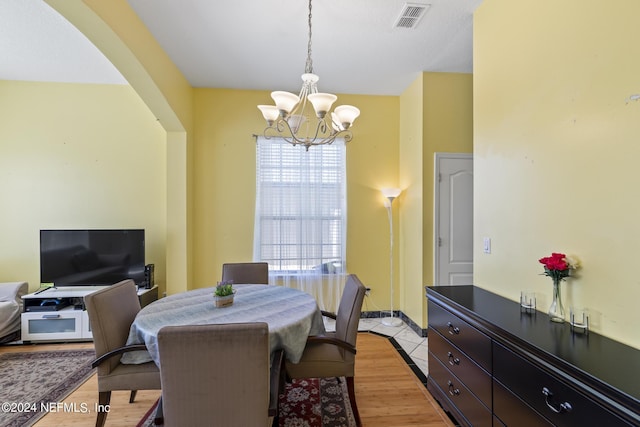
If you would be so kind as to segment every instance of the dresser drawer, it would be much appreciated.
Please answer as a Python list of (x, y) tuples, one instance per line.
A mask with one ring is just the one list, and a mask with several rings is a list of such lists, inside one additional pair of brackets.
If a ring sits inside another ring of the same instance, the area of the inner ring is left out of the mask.
[(458, 410), (463, 413), (469, 424), (475, 427), (492, 427), (492, 413), (481, 402), (464, 384), (461, 380), (454, 375), (429, 351), (429, 378), (441, 389), (443, 393)]
[(491, 342), (490, 338), (473, 327), (466, 322), (455, 315), (429, 300), (428, 307), (428, 320), (429, 326), (437, 330), (440, 334), (448, 339), (464, 352), (472, 359), (487, 371), (491, 373)]
[(451, 372), (464, 382), (465, 386), (488, 407), (491, 407), (492, 398), (491, 394), (492, 386), (491, 377), (478, 365), (466, 356), (467, 355), (433, 329), (429, 327), (428, 338), (428, 347), (432, 354)]
[(495, 415), (499, 418), (503, 425), (507, 426), (524, 427), (531, 427), (552, 426), (552, 424), (498, 382), (494, 380), (493, 387), (494, 392), (493, 409)]
[(542, 369), (499, 344), (494, 342), (493, 353), (493, 373), (494, 377), (523, 401), (527, 402), (531, 407), (558, 426), (592, 426), (621, 426), (630, 425), (569, 385), (553, 377)]

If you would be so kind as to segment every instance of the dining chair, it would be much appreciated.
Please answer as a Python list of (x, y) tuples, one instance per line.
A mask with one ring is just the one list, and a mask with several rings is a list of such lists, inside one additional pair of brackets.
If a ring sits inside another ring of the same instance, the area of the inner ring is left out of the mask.
[(280, 381), (284, 358), (282, 349), (276, 352), (270, 369), (270, 357), (268, 324), (263, 322), (249, 323), (165, 326), (158, 332), (164, 427), (206, 425), (233, 427), (277, 425), (277, 403), (279, 390), (284, 381)]
[(92, 367), (97, 368), (98, 389), (99, 393), (96, 427), (103, 427), (108, 413), (108, 408), (112, 390), (131, 390), (129, 404), (134, 401), (137, 390), (157, 390), (161, 389), (160, 372), (154, 361), (136, 365), (120, 363), (120, 356), (127, 352), (132, 351), (147, 350), (144, 344), (126, 346), (130, 327), (135, 317), (140, 310), (140, 306), (135, 285), (133, 280), (125, 280), (85, 296), (84, 299), (91, 327), (96, 355)]
[(312, 378), (345, 377), (351, 406), (357, 426), (362, 426), (355, 398), (354, 375), (357, 333), (361, 310), (366, 289), (356, 275), (352, 274), (348, 276), (336, 315), (323, 311), (322, 314), (335, 320), (335, 332), (328, 332), (323, 335), (309, 336), (303, 354), (298, 364), (285, 361), (286, 375), (291, 379)]
[(269, 279), (268, 274), (268, 263), (264, 262), (248, 262), (244, 263), (227, 263), (223, 264), (222, 275), (222, 281), (230, 281), (234, 284), (268, 284)]

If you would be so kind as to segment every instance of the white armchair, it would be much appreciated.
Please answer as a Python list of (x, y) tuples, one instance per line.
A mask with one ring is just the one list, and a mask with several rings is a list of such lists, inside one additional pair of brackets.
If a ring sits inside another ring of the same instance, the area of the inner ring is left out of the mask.
[(18, 340), (20, 339), (21, 321), (21, 314), (23, 310), (23, 301), (21, 297), (28, 293), (28, 286), (27, 282), (8, 282), (6, 283), (0, 283), (0, 344)]

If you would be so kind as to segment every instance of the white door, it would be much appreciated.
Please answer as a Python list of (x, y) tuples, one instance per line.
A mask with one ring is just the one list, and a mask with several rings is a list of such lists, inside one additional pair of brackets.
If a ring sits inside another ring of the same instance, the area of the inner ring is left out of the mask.
[(435, 245), (434, 280), (436, 285), (460, 285), (473, 283), (473, 158), (471, 154), (445, 153), (435, 153), (435, 190), (434, 225)]

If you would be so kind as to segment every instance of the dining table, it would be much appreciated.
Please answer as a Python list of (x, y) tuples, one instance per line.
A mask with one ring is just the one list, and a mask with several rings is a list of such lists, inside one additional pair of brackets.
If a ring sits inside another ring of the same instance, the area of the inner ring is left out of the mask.
[(323, 334), (325, 330), (321, 312), (313, 296), (300, 290), (282, 286), (258, 284), (232, 285), (235, 293), (233, 305), (217, 308), (213, 298), (215, 287), (196, 289), (168, 296), (157, 300), (141, 309), (131, 325), (127, 344), (145, 344), (148, 350), (125, 353), (121, 358), (121, 364), (138, 364), (153, 361), (160, 366), (157, 337), (159, 330), (166, 326), (260, 322), (267, 322), (269, 330), (269, 340), (271, 354), (280, 349), (284, 350), (285, 356), (291, 363), (298, 363), (304, 350), (308, 336)]

